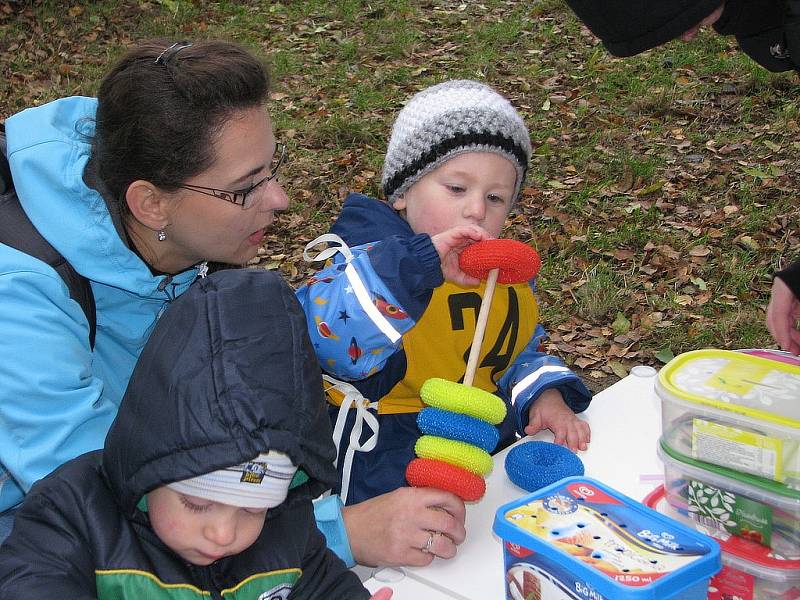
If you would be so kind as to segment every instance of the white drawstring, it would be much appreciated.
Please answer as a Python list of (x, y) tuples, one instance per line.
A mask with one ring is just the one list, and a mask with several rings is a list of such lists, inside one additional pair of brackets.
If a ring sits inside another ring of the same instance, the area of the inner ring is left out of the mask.
[[(345, 262), (348, 263), (352, 260), (353, 256), (352, 252), (345, 242), (336, 234), (327, 233), (320, 236), (308, 243), (304, 249), (303, 256), (305, 261), (310, 262), (325, 262), (339, 252), (341, 252), (345, 258)], [(310, 251), (317, 245), (329, 244), (315, 256), (311, 256)]]
[[(355, 452), (369, 452), (375, 448), (378, 440), (379, 424), (376, 416), (370, 409), (377, 411), (378, 401), (370, 402), (352, 385), (323, 374), (323, 379), (332, 384), (332, 388), (344, 394), (333, 431), (333, 437), (337, 450), (337, 455), (334, 465), (338, 466), (343, 431), (349, 410), (355, 405), (355, 421), (349, 437), (349, 443), (345, 453), (342, 471), (342, 478), (340, 495), (342, 502), (346, 504), (350, 481), (350, 473)], [(373, 433), (363, 444), (359, 441), (365, 424)]]

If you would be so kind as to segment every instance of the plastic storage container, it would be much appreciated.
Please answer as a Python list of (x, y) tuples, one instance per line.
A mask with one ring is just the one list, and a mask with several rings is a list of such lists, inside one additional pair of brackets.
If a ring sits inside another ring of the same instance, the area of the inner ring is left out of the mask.
[(669, 448), (695, 459), (766, 478), (800, 490), (800, 366), (748, 353), (718, 350), (700, 350), (682, 354), (670, 361), (659, 373), (655, 387), (662, 404), (662, 427), (666, 444)]
[(590, 478), (570, 477), (502, 506), (496, 511), (493, 530), (503, 541), (505, 564), (505, 591), (507, 600), (561, 600), (565, 598), (591, 600), (664, 599), (705, 600), (709, 579), (721, 569), (719, 545), (713, 539), (662, 515)]
[(658, 455), (665, 467), (665, 484), (667, 501), (675, 508), (691, 515), (693, 519), (710, 528), (739, 536), (767, 547), (786, 559), (800, 559), (800, 491), (791, 489), (772, 481), (701, 462), (680, 454), (666, 446), (663, 437), (658, 448)]
[(699, 531), (714, 536), (721, 545), (723, 569), (711, 579), (708, 596), (709, 600), (724, 600), (734, 598), (745, 600), (792, 600), (800, 597), (800, 560), (784, 560), (779, 558), (768, 548), (735, 536), (709, 528), (690, 518), (686, 510), (680, 511), (669, 504), (666, 500), (664, 486), (660, 486), (643, 501), (647, 506), (665, 515), (693, 526)]

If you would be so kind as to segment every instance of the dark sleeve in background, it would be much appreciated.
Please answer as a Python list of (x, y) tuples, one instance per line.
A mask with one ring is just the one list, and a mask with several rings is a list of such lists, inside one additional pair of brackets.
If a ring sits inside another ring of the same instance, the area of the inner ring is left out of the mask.
[(786, 268), (776, 273), (775, 276), (781, 279), (792, 291), (797, 299), (800, 300), (800, 261), (799, 259)]
[[(567, 3), (591, 31), (600, 39), (611, 54), (621, 57), (631, 56), (673, 40), (705, 18), (722, 4), (722, 0), (567, 0)], [(753, 2), (759, 6), (762, 2)]]

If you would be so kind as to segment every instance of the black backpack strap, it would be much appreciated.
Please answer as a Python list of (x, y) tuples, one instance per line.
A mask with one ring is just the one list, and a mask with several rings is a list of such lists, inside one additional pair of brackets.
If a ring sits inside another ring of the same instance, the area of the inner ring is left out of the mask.
[(70, 297), (80, 305), (86, 316), (90, 329), (89, 339), (91, 348), (94, 348), (96, 332), (96, 306), (90, 282), (76, 271), (68, 261), (39, 233), (22, 208), (14, 187), (7, 158), (6, 140), (4, 127), (0, 124), (0, 242), (41, 260), (55, 269), (65, 282), (69, 290)]

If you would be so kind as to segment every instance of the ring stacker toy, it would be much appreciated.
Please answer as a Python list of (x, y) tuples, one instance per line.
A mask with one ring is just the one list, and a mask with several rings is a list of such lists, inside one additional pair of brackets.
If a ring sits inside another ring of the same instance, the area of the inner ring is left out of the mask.
[(420, 390), (421, 399), (430, 406), (419, 412), (418, 424), (423, 435), (414, 447), (417, 457), (407, 466), (406, 477), (411, 486), (428, 486), (446, 490), (456, 494), (465, 501), (477, 501), (485, 494), (485, 476), (491, 471), (492, 461), (490, 454), (498, 444), (499, 434), (495, 426), (502, 422), (506, 414), (505, 402), (493, 394), (472, 386), (496, 283), (520, 283), (533, 279), (540, 267), (540, 258), (534, 249), (518, 241), (494, 239), (477, 243), (464, 250), (460, 256), (460, 266), (466, 274), (487, 281), (468, 360), (463, 385), (438, 378), (427, 379)]
[(472, 386), (493, 297), (496, 283), (522, 283), (531, 279), (538, 273), (541, 263), (538, 253), (528, 245), (512, 239), (490, 239), (468, 246), (459, 257), (459, 265), (465, 273), (478, 279), (486, 279), (486, 286), (478, 317), (464, 378), (464, 386)]

